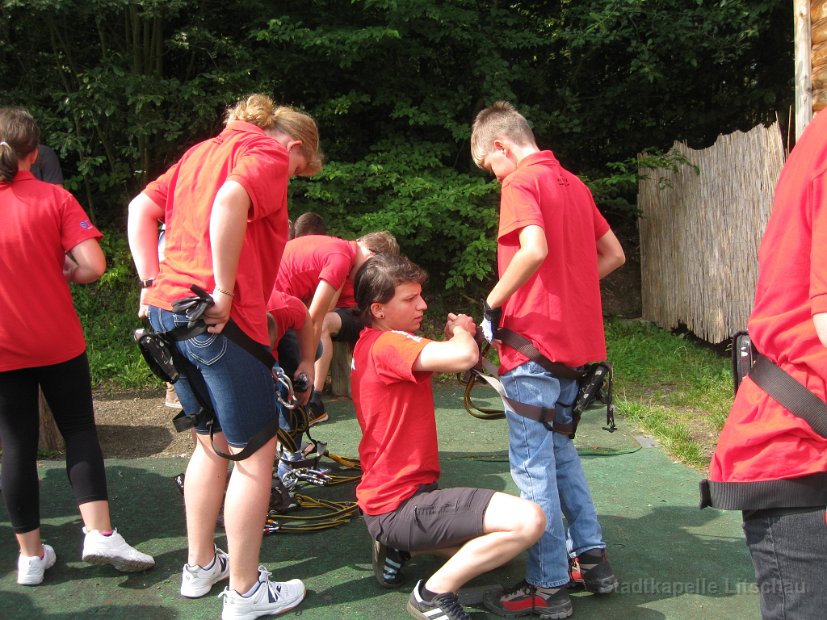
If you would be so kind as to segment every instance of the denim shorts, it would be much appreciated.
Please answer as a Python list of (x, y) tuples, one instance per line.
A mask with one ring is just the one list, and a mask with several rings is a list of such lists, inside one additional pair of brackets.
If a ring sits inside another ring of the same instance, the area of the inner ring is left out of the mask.
[[(179, 369), (180, 377), (174, 386), (186, 415), (195, 415), (201, 407), (193, 390), (197, 390), (204, 400), (208, 398), (216, 415), (214, 424), (215, 432), (223, 432), (229, 445), (236, 448), (242, 448), (269, 423), (277, 418), (278, 412), (274, 381), (270, 370), (246, 350), (222, 334), (205, 333), (176, 343), (178, 349), (189, 363), (186, 373)], [(156, 331), (168, 331), (188, 322), (184, 315), (149, 306), (149, 320)], [(198, 434), (209, 434), (209, 429), (203, 423), (195, 428)]]
[(421, 486), (419, 491), (391, 512), (376, 516), (364, 515), (367, 528), (372, 537), (393, 548), (411, 551), (420, 551), (456, 547), (484, 534), (483, 521), (485, 512), (495, 491), (491, 489), (462, 487), (439, 489), (435, 485)]

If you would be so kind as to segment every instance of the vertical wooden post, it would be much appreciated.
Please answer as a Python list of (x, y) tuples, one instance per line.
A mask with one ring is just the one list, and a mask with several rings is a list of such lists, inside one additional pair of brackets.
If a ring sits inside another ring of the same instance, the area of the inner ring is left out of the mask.
[(337, 396), (351, 396), (350, 372), (351, 370), (352, 352), (349, 344), (344, 342), (334, 342), (333, 351), (333, 356), (330, 367), (331, 385), (331, 392)]
[(796, 139), (801, 135), (813, 116), (812, 67), (811, 57), (812, 51), (810, 5), (811, 0), (794, 0), (795, 61), (795, 127)]

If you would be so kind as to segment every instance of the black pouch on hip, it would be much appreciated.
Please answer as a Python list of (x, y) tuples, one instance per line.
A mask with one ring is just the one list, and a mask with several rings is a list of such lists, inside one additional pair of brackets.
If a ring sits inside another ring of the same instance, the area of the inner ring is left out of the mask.
[(162, 334), (145, 329), (139, 329), (134, 332), (134, 337), (145, 360), (153, 373), (162, 380), (169, 383), (175, 383), (179, 377), (179, 373), (174, 364), (172, 349), (173, 343), (168, 341)]

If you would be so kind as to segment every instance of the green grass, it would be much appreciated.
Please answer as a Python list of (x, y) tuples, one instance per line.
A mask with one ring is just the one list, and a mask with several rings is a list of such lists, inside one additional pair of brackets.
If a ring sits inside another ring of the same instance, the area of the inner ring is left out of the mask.
[(732, 402), (733, 396), (730, 362), (727, 358), (682, 336), (637, 320), (612, 320), (606, 326), (608, 357), (615, 369), (614, 397), (618, 413), (654, 436), (672, 456), (690, 465), (701, 468), (706, 467)]

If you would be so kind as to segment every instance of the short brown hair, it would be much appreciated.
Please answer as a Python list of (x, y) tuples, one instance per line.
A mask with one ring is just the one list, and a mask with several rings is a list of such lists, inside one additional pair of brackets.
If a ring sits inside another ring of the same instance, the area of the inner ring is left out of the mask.
[(527, 120), (509, 103), (505, 101), (499, 101), (478, 113), (472, 127), (471, 144), (471, 155), (476, 165), (482, 168), (485, 157), (491, 150), (497, 138), (505, 137), (521, 145), (533, 144), (536, 140)]
[(396, 239), (389, 231), (378, 231), (365, 234), (356, 240), (373, 254), (400, 255), (400, 249)]
[(294, 237), (299, 237), (307, 235), (325, 235), (327, 231), (326, 223), (323, 217), (313, 212), (307, 212), (302, 214), (295, 220), (294, 227)]
[(357, 302), (360, 318), (365, 325), (372, 325), (373, 319), (370, 306), (374, 303), (386, 303), (392, 299), (398, 285), (405, 283), (412, 282), (424, 285), (427, 280), (427, 274), (424, 270), (404, 256), (387, 254), (378, 254), (361, 265), (354, 279), (354, 294)]

